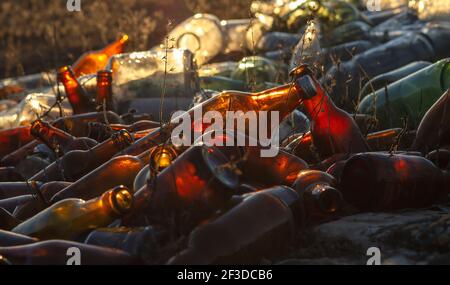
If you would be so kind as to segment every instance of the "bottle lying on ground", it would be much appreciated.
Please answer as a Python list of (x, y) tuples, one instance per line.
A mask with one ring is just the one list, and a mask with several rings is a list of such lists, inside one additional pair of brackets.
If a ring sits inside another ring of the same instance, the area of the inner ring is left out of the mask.
[(450, 118), (450, 88), (441, 97), (427, 112), (421, 122), (418, 128), (415, 140), (412, 146), (412, 150), (419, 151), (423, 153), (427, 153), (430, 151), (446, 145), (450, 145), (450, 124), (449, 126)]
[(10, 230), (17, 226), (21, 221), (12, 216), (11, 213), (6, 210), (2, 208), (0, 208), (0, 229), (6, 230)]
[[(100, 105), (101, 110), (114, 111), (116, 110), (113, 96), (112, 85), (112, 71), (106, 70), (102, 70), (97, 72), (97, 94), (96, 103), (99, 108)], [(103, 109), (103, 105), (105, 105), (104, 107)]]
[(1, 230), (0, 231), (0, 247), (20, 246), (21, 245), (31, 244), (36, 242), (39, 240), (37, 239), (7, 231)]
[(48, 123), (40, 120), (36, 120), (32, 125), (30, 131), (33, 136), (45, 144), (58, 155), (63, 155), (72, 150), (88, 150), (94, 147), (98, 143), (94, 140), (86, 137), (82, 138), (77, 138), (59, 129), (52, 126)]
[(230, 198), (239, 184), (239, 176), (233, 169), (227, 157), (216, 148), (201, 146), (192, 146), (180, 156), (168, 167), (155, 177), (150, 175), (151, 179), (146, 186), (135, 193), (135, 206), (130, 216), (126, 217), (126, 221), (131, 221), (136, 214), (144, 214), (151, 219), (162, 223), (173, 222), (172, 217), (182, 217), (184, 221), (178, 225), (180, 232), (192, 229), (197, 223), (222, 207)]
[(190, 235), (187, 249), (176, 255), (167, 262), (172, 265), (182, 265), (239, 264), (257, 264), (264, 258), (275, 257), (283, 252), (299, 228), (303, 227), (304, 221), (304, 210), (298, 194), (289, 187), (279, 186), (248, 195), (239, 204), (215, 219), (206, 222), (193, 231)]
[(402, 119), (406, 117), (409, 129), (415, 129), (419, 124), (424, 115), (450, 86), (450, 59), (444, 59), (434, 64), (404, 78), (364, 98), (358, 106), (358, 113), (376, 116), (378, 122), (377, 129), (382, 129), (404, 127)]
[(140, 260), (121, 250), (95, 246), (74, 242), (59, 240), (51, 240), (49, 241), (39, 242), (27, 245), (6, 247), (0, 247), (0, 256), (2, 256), (15, 265), (69, 265), (79, 264), (71, 259), (68, 253), (75, 254), (77, 252), (70, 252), (69, 248), (75, 248), (79, 249), (79, 253), (81, 258), (80, 265), (132, 265), (141, 264)]
[(64, 199), (75, 198), (86, 200), (92, 199), (103, 194), (106, 191), (117, 185), (123, 185), (132, 189), (135, 177), (143, 167), (149, 163), (150, 157), (149, 152), (146, 152), (138, 156), (120, 156), (113, 158), (89, 173), (79, 179), (68, 187), (60, 191), (51, 198), (50, 203), (53, 204)]
[(32, 177), (31, 180), (44, 182), (57, 181), (75, 181), (109, 160), (119, 151), (129, 146), (133, 143), (133, 137), (128, 131), (120, 131), (111, 138), (89, 150), (84, 151), (78, 150), (69, 152), (60, 159), (59, 159)]
[(83, 75), (94, 74), (100, 70), (104, 69), (110, 57), (114, 55), (122, 53), (129, 39), (128, 35), (123, 35), (120, 39), (113, 43), (112, 43), (101, 50), (88, 52), (84, 54), (74, 63), (73, 68), (75, 76), (79, 77)]
[(374, 211), (393, 210), (411, 208), (419, 208), (429, 206), (443, 198), (450, 192), (450, 173), (441, 170), (430, 161), (420, 156), (402, 155), (395, 155), (379, 153), (368, 153), (364, 154), (359, 154), (353, 157), (346, 162), (340, 178), (340, 186), (344, 199), (362, 211)]
[(13, 232), (39, 238), (40, 240), (57, 239), (73, 239), (90, 230), (108, 225), (118, 218), (124, 215), (131, 209), (133, 201), (132, 193), (125, 186), (118, 186), (112, 190), (105, 192), (101, 197), (87, 201), (79, 199), (69, 199), (61, 201), (46, 209), (24, 222), (20, 224), (12, 230)]

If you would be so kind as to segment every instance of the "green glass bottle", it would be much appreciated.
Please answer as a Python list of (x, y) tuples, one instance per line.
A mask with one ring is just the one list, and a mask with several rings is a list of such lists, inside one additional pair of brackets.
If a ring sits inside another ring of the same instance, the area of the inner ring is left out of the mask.
[(441, 96), (450, 86), (450, 58), (440, 61), (407, 77), (388, 86), (384, 89), (381, 89), (363, 99), (358, 108), (358, 113), (375, 115), (378, 121), (378, 129), (385, 129), (404, 126), (402, 118), (406, 118), (410, 129), (415, 129), (418, 125), (425, 114), (429, 109)]
[(263, 57), (259, 56), (250, 56), (242, 59), (239, 63), (238, 67), (231, 75), (232, 79), (241, 81), (246, 82), (250, 85), (255, 84), (259, 84), (265, 82), (282, 82), (283, 79), (287, 77), (287, 66), (275, 62)]
[(200, 82), (200, 85), (201, 89), (206, 90), (212, 90), (221, 92), (221, 91), (225, 90), (248, 91), (249, 91), (249, 89), (245, 81), (235, 80), (227, 77), (219, 76), (207, 76), (205, 77), (201, 77), (199, 78)]

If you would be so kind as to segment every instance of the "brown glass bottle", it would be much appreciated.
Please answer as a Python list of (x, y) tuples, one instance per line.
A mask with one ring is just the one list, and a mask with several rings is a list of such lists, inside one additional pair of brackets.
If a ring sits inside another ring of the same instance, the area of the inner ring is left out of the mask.
[(170, 259), (168, 264), (175, 265), (247, 264), (255, 264), (260, 262), (262, 258), (279, 257), (286, 249), (290, 241), (294, 238), (296, 231), (303, 227), (303, 208), (298, 194), (290, 188), (281, 186), (270, 189), (264, 190), (248, 196), (236, 206), (217, 218), (207, 222), (195, 229), (190, 235), (187, 249)]
[(91, 171), (109, 160), (118, 152), (133, 143), (133, 137), (128, 131), (121, 131), (117, 133), (110, 139), (100, 144), (89, 150), (83, 151), (79, 150), (71, 151), (32, 177), (31, 180), (44, 182), (57, 181), (68, 181), (72, 182), (77, 180)]
[(102, 70), (97, 72), (97, 94), (96, 103), (98, 107), (102, 110), (114, 111), (115, 107), (112, 88), (112, 71), (106, 70)]
[(23, 127), (19, 127), (11, 129), (3, 130), (0, 131), (0, 157), (7, 155), (16, 150), (22, 146), (25, 145), (33, 140), (33, 138), (30, 133), (30, 126), (25, 126)]
[(84, 54), (74, 63), (74, 72), (77, 77), (84, 75), (93, 74), (97, 73), (101, 69), (105, 68), (110, 57), (114, 55), (122, 53), (129, 38), (128, 35), (123, 35), (120, 39), (110, 44), (104, 48), (100, 50), (96, 51), (91, 51)]
[(95, 111), (95, 106), (90, 100), (86, 91), (77, 79), (74, 72), (70, 66), (65, 66), (60, 68), (58, 72), (58, 81), (63, 84), (66, 92), (66, 95), (72, 107), (74, 114), (80, 114)]
[[(221, 208), (232, 195), (239, 184), (239, 176), (229, 167), (229, 159), (217, 149), (212, 147), (210, 148), (203, 146), (193, 146), (176, 159), (173, 163), (148, 183), (149, 184), (135, 194), (135, 214), (141, 211), (145, 211), (145, 214), (153, 219), (161, 221), (161, 223), (165, 223), (170, 217), (189, 214), (185, 221), (180, 224), (180, 231), (188, 230), (202, 219), (206, 218), (213, 212)], [(125, 220), (130, 221), (131, 216)]]
[(304, 170), (299, 173), (295, 182), (292, 187), (302, 198), (304, 203), (306, 220), (311, 223), (315, 223), (324, 222), (334, 218), (341, 208), (343, 204), (343, 199), (341, 193), (335, 188), (337, 185), (337, 181), (330, 175), (324, 172), (313, 170)]
[(58, 240), (51, 240), (20, 246), (4, 247), (0, 247), (0, 256), (2, 256), (9, 260), (13, 265), (66, 265), (71, 257), (67, 255), (70, 248), (76, 248), (80, 250), (81, 261), (81, 265), (127, 265), (140, 264), (139, 260), (120, 250), (89, 245), (74, 242)]
[(68, 187), (60, 191), (51, 198), (50, 203), (53, 204), (59, 201), (70, 198), (77, 198), (85, 200), (89, 200), (101, 195), (106, 191), (117, 185), (123, 185), (131, 189), (135, 178), (139, 171), (149, 163), (149, 152), (145, 152), (139, 156), (123, 156), (115, 157), (84, 176)]
[(52, 126), (48, 123), (40, 120), (38, 120), (32, 123), (30, 133), (37, 139), (38, 139), (59, 155), (62, 155), (72, 150), (88, 150), (97, 145), (96, 141), (92, 139), (84, 137), (85, 138), (77, 138), (57, 128)]
[(125, 186), (118, 186), (112, 190), (105, 192), (101, 197), (87, 201), (76, 199), (69, 199), (58, 202), (17, 226), (11, 231), (13, 232), (38, 238), (42, 240), (49, 239), (72, 239), (82, 234), (91, 229), (107, 226), (116, 219), (128, 212), (132, 206), (133, 198), (132, 194)]
[(344, 199), (362, 211), (375, 211), (390, 210), (425, 207), (431, 205), (447, 195), (450, 191), (450, 174), (441, 170), (430, 161), (420, 156), (404, 155), (395, 155), (379, 153), (367, 153), (355, 155), (345, 163), (340, 179), (340, 186)]

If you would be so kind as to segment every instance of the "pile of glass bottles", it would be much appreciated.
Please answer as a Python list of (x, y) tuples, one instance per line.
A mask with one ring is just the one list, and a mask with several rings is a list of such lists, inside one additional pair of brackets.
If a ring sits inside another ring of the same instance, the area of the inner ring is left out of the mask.
[[(367, 10), (366, 1), (350, 0), (255, 1), (251, 6), (253, 19), (222, 20), (210, 14), (197, 14), (176, 26), (158, 46), (148, 51), (125, 51), (127, 35), (103, 49), (85, 54), (72, 66), (61, 67), (54, 75), (45, 73), (0, 81), (0, 264), (65, 264), (69, 261), (66, 249), (78, 247), (86, 264), (258, 264), (263, 258), (277, 260), (289, 249), (290, 242), (310, 227), (359, 212), (388, 211), (425, 207), (448, 200), (450, 192), (450, 21), (448, 1), (400, 0), (380, 1), (381, 11)], [(251, 114), (279, 116), (272, 128), (253, 124)], [(233, 111), (232, 125), (222, 125)], [(183, 136), (175, 135), (182, 128)]]

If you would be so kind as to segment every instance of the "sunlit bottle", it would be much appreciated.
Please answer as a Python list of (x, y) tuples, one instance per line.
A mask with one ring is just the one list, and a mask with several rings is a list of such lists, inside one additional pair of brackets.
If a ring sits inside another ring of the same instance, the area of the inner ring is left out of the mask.
[(77, 138), (59, 129), (52, 126), (48, 123), (40, 120), (36, 120), (32, 125), (30, 131), (33, 136), (44, 143), (58, 155), (62, 155), (72, 150), (86, 150), (93, 147), (98, 144), (95, 140), (87, 138)]
[(114, 55), (122, 53), (129, 38), (128, 35), (123, 35), (120, 39), (113, 43), (98, 51), (93, 51), (83, 54), (73, 65), (73, 70), (76, 77), (79, 77), (83, 75), (94, 74), (100, 70), (104, 69), (110, 57)]
[(89, 150), (84, 151), (80, 150), (71, 151), (32, 177), (30, 180), (47, 182), (54, 181), (75, 181), (91, 171), (109, 160), (118, 152), (132, 144), (134, 140), (132, 135), (126, 131), (120, 131), (111, 138)]
[(375, 115), (378, 121), (378, 129), (383, 129), (399, 127), (405, 126), (402, 118), (407, 119), (408, 128), (412, 129), (416, 128), (425, 114), (429, 109), (441, 96), (450, 86), (450, 59), (444, 59), (434, 64), (396, 82), (364, 98), (359, 105), (357, 113)]
[(450, 118), (450, 89), (448, 89), (427, 112), (418, 127), (416, 137), (412, 146), (412, 150), (420, 151), (425, 154), (431, 151), (450, 144), (450, 130), (449, 126)]
[(258, 56), (244, 57), (239, 63), (238, 68), (231, 73), (231, 78), (235, 80), (239, 80), (245, 82), (250, 86), (254, 86), (261, 83), (267, 82), (271, 82), (275, 83), (279, 82), (283, 82), (287, 76), (287, 67), (276, 63), (268, 59)]
[(230, 77), (232, 72), (233, 71), (238, 67), (239, 63), (237, 62), (230, 62), (229, 61), (225, 62), (213, 63), (204, 65), (198, 69), (198, 74), (200, 77), (217, 76)]
[(58, 74), (58, 81), (63, 84), (69, 101), (73, 109), (73, 114), (79, 114), (86, 113), (96, 110), (94, 105), (89, 98), (85, 90), (76, 77), (74, 72), (70, 66), (66, 66), (59, 69)]
[(15, 265), (67, 265), (69, 260), (67, 254), (71, 248), (75, 248), (79, 249), (81, 258), (80, 263), (83, 265), (127, 265), (140, 264), (139, 260), (120, 250), (83, 244), (75, 242), (59, 240), (49, 240), (20, 246), (0, 247), (0, 255), (4, 256), (10, 262)]
[(356, 55), (366, 51), (376, 46), (376, 44), (369, 41), (361, 40), (357, 41), (354, 41), (338, 45), (323, 49), (322, 53), (324, 57), (324, 66), (327, 71), (332, 65), (336, 64), (341, 61), (347, 61), (352, 59), (352, 57)]
[(313, 143), (322, 158), (326, 158), (338, 153), (355, 153), (368, 151), (369, 149), (366, 141), (352, 117), (346, 112), (336, 106), (332, 100), (318, 82), (310, 76), (306, 75), (299, 80), (301, 86), (305, 87), (306, 93), (303, 102), (303, 106), (311, 121), (311, 130)]
[(246, 32), (251, 23), (252, 19), (233, 19), (229, 20), (222, 20), (220, 23), (223, 31), (224, 37), (224, 42), (225, 44), (222, 53), (225, 54), (241, 53), (245, 51)]
[(364, 97), (385, 87), (395, 82), (416, 72), (432, 64), (427, 62), (421, 61), (417, 61), (400, 68), (384, 74), (375, 77), (368, 82), (366, 84), (362, 89), (360, 93), (360, 98), (364, 98)]
[(108, 225), (113, 221), (128, 212), (132, 206), (133, 196), (131, 192), (124, 186), (119, 186), (112, 190), (108, 191), (100, 197), (92, 200), (86, 201), (78, 199), (69, 199), (61, 201), (48, 208), (14, 228), (13, 232), (38, 238), (42, 240), (55, 239), (72, 239), (84, 233), (89, 230)]
[(322, 51), (321, 48), (321, 44), (319, 39), (321, 30), (320, 22), (315, 21), (308, 22), (303, 35), (295, 47), (290, 63), (290, 70), (301, 64), (307, 64), (314, 68), (314, 66), (320, 64), (320, 62), (317, 62), (320, 57)]
[(183, 251), (170, 259), (168, 264), (175, 265), (247, 264), (255, 264), (263, 258), (279, 257), (287, 248), (287, 244), (294, 238), (295, 234), (304, 224), (304, 210), (298, 194), (289, 187), (279, 186), (258, 192), (245, 198), (236, 206), (222, 215), (203, 224), (194, 230), (189, 237), (188, 247)]
[(132, 188), (135, 177), (144, 166), (149, 163), (150, 154), (147, 151), (139, 156), (120, 156), (113, 158), (107, 162), (76, 181), (68, 187), (59, 192), (51, 198), (50, 203), (53, 204), (59, 201), (70, 198), (77, 198), (85, 200), (92, 199), (102, 194), (109, 189), (117, 185), (123, 185), (127, 187)]
[(448, 20), (450, 8), (450, 3), (445, 0), (409, 0), (409, 8), (413, 10), (418, 15), (419, 19), (425, 21)]
[(436, 167), (432, 162), (420, 156), (402, 155), (396, 155), (377, 153), (369, 153), (365, 154), (359, 154), (353, 157), (346, 162), (340, 178), (340, 186), (344, 199), (362, 211), (374, 211), (393, 210), (409, 208), (420, 208), (432, 205), (448, 195), (450, 188), (450, 175)]
[[(114, 101), (112, 90), (112, 72), (107, 70), (102, 70), (97, 72), (97, 95), (96, 102), (97, 106), (101, 106), (101, 110), (113, 111), (115, 110)], [(104, 109), (103, 107), (104, 104)]]
[(189, 215), (184, 222), (180, 223), (180, 232), (189, 229), (194, 225), (224, 205), (230, 198), (239, 184), (239, 178), (238, 174), (234, 172), (227, 157), (215, 148), (208, 148), (204, 146), (193, 146), (186, 151), (173, 162), (170, 166), (166, 168), (143, 188), (138, 191), (135, 195), (136, 205), (134, 214), (144, 213), (152, 219), (166, 223), (170, 220), (170, 217), (180, 215), (185, 211), (189, 211)]

